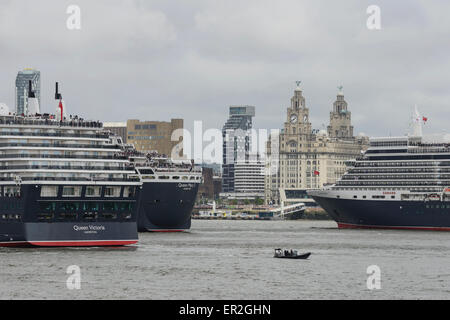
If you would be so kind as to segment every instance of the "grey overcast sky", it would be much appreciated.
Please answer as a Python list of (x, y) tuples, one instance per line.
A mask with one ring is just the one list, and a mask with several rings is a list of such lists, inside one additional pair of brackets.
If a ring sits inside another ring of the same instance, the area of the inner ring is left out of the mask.
[[(229, 105), (244, 104), (256, 106), (255, 128), (282, 128), (296, 79), (301, 81), (314, 128), (320, 129), (328, 123), (329, 112), (336, 97), (337, 85), (343, 85), (356, 133), (363, 132), (369, 135), (405, 134), (412, 107), (417, 104), (421, 113), (429, 118), (424, 132), (441, 132), (448, 127), (450, 100), (450, 0), (370, 0), (323, 1), (313, 0), (222, 0), (94, 0), (0, 0), (0, 101), (14, 109), (14, 82), (18, 70), (31, 66), (42, 72), (42, 111), (53, 112), (56, 107), (53, 98), (54, 82), (59, 81), (70, 113), (104, 121), (123, 121), (129, 118), (153, 120), (185, 119), (185, 128), (192, 128), (194, 120), (204, 120), (204, 128), (221, 128), (226, 120)], [(67, 7), (73, 3), (81, 8), (81, 30), (67, 30)], [(367, 30), (366, 23), (369, 16), (366, 12), (368, 5), (378, 5), (381, 10), (381, 30)]]

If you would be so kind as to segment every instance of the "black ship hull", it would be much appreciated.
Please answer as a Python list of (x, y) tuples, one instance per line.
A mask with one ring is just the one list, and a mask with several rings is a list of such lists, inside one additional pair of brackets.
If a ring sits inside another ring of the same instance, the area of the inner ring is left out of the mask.
[(52, 247), (61, 246), (117, 246), (134, 244), (138, 241), (137, 236), (133, 236), (136, 232), (136, 223), (131, 222), (121, 223), (100, 222), (86, 223), (69, 223), (65, 222), (49, 223), (22, 223), (16, 227), (5, 225), (0, 225), (0, 246), (48, 246)]
[(70, 198), (62, 197), (61, 192), (55, 197), (40, 197), (41, 186), (36, 185), (22, 185), (20, 195), (4, 197), (0, 197), (0, 246), (117, 246), (134, 244), (138, 241), (137, 226), (136, 220), (137, 216), (137, 211), (136, 199), (139, 193), (139, 188), (136, 188), (136, 194), (132, 197), (112, 198), (102, 195), (96, 198), (84, 196), (85, 186), (82, 187), (83, 196)]
[(153, 232), (179, 232), (189, 230), (191, 226), (191, 216), (199, 185), (198, 183), (153, 182), (145, 182), (144, 180), (141, 192), (141, 196), (138, 207), (138, 232), (144, 232), (148, 231)]
[(335, 198), (318, 196), (313, 196), (314, 200), (318, 202), (323, 209), (337, 222), (339, 228), (361, 228), (384, 229), (402, 229), (419, 230), (442, 231), (450, 231), (450, 202), (444, 201), (396, 201), (339, 199)]

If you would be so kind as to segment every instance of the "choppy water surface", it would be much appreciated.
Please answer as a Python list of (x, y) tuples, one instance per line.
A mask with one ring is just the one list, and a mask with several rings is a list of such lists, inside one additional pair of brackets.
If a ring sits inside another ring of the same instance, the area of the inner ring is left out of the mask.
[[(190, 233), (164, 234), (148, 233), (140, 234), (140, 244), (133, 247), (111, 248), (86, 248), (0, 249), (0, 299), (6, 299), (450, 299), (450, 233), (440, 232), (348, 230), (338, 230), (335, 223), (330, 221), (204, 221), (194, 220)], [(273, 259), (273, 251), (275, 247), (290, 248), (313, 252), (309, 260)], [(66, 286), (66, 268), (70, 265), (80, 265), (82, 281), (80, 290), (68, 290)], [(366, 269), (369, 265), (378, 265), (381, 270), (381, 290), (368, 290)]]

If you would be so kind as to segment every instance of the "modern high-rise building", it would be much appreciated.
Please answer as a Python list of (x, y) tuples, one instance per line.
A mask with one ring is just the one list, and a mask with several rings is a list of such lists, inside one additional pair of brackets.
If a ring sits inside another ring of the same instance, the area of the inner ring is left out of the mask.
[(32, 88), (35, 92), (35, 96), (38, 100), (40, 106), (41, 105), (40, 92), (41, 92), (40, 75), (40, 71), (33, 69), (24, 69), (23, 71), (19, 71), (16, 78), (16, 114), (25, 114), (28, 100), (28, 95), (29, 81), (31, 80), (32, 84)]
[[(330, 115), (330, 124), (327, 130), (313, 130), (309, 118), (309, 112), (301, 89), (297, 87), (291, 100), (291, 106), (287, 109), (286, 120), (279, 136), (274, 142), (272, 138), (267, 141), (266, 156), (266, 172), (271, 172), (265, 176), (265, 197), (266, 203), (286, 203), (299, 201), (307, 202), (300, 198), (306, 197), (306, 190), (320, 188), (327, 184), (333, 184), (343, 175), (346, 169), (346, 161), (358, 157), (368, 146), (368, 138), (364, 136), (354, 136), (351, 121), (351, 114), (348, 110), (341, 87), (333, 106), (333, 110)], [(273, 167), (274, 162), (278, 166), (275, 171)], [(271, 146), (276, 142), (276, 147)]]
[(247, 198), (264, 198), (265, 185), (264, 174), (265, 162), (259, 159), (250, 159), (243, 161), (237, 161), (234, 166), (234, 193), (239, 194)]
[(235, 163), (238, 161), (244, 161), (249, 159), (251, 147), (251, 139), (252, 119), (255, 115), (255, 106), (230, 106), (229, 111), (229, 118), (223, 127), (222, 131), (223, 141), (223, 153), (222, 176), (222, 191), (226, 193), (233, 192), (235, 191)]

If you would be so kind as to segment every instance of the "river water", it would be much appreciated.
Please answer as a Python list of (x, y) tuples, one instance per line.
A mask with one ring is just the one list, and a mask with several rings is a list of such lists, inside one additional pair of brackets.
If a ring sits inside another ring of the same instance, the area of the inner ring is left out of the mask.
[[(444, 232), (365, 230), (339, 230), (333, 221), (213, 221), (193, 220), (191, 231), (186, 233), (141, 233), (139, 244), (131, 247), (113, 248), (30, 248), (26, 249), (0, 248), (0, 299), (277, 299), (450, 299), (450, 233)], [(313, 252), (309, 260), (273, 259), (273, 251), (275, 247), (296, 249), (301, 252)], [(67, 266), (79, 265), (81, 273), (81, 289), (72, 291), (67, 288)], [(381, 289), (369, 290), (367, 286), (367, 268), (372, 265), (379, 266)]]

